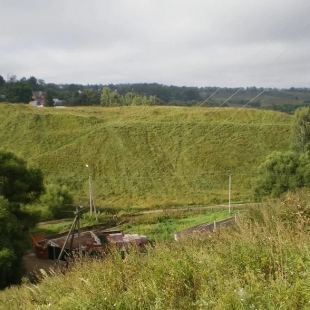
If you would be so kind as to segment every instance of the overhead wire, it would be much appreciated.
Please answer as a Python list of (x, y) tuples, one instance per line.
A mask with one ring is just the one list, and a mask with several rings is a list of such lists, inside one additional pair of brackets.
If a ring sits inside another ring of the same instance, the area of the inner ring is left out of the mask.
[[(199, 108), (205, 104), (207, 102), (223, 88), (219, 87), (208, 97), (198, 105), (194, 107), (192, 107), (193, 110), (186, 116), (189, 116), (193, 114), (195, 110)], [(221, 107), (226, 103), (234, 96), (244, 88), (240, 86), (240, 88), (225, 100), (217, 107), (214, 109), (212, 109), (210, 113), (208, 113), (207, 117), (214, 113), (215, 113), (216, 109), (220, 108)], [(165, 137), (167, 137), (171, 136), (178, 127), (182, 125), (186, 120), (184, 118), (184, 121), (179, 123), (175, 125), (172, 129)], [(269, 42), (262, 47), (252, 58), (256, 57), (260, 54), (270, 45), (273, 40), (269, 40)], [(264, 91), (257, 96), (253, 99), (252, 99), (246, 104), (244, 105), (246, 106), (261, 95)], [(281, 33), (284, 33), (291, 23), (286, 23), (286, 28), (285, 26)], [(140, 158), (139, 160), (136, 160), (136, 164), (141, 162)], [(205, 119), (200, 122), (204, 122), (207, 120)], [(196, 128), (199, 124), (200, 123), (196, 123)], [(232, 79), (235, 77), (233, 76), (230, 78)], [(179, 142), (177, 141), (176, 140), (175, 144)], [(167, 151), (170, 148), (166, 148)], [(159, 158), (155, 158), (154, 161), (157, 159)], [(252, 59), (248, 60), (251, 61)], [(191, 129), (194, 130), (195, 128)], [(295, 20), (292, 21), (295, 22)], [(246, 65), (243, 66), (246, 67)]]
[[(221, 126), (238, 113), (242, 109), (246, 108), (249, 104), (259, 97), (269, 89), (265, 88), (260, 93), (256, 95), (234, 113), (220, 123), (212, 129), (212, 132)], [(186, 135), (190, 134), (200, 123), (205, 122), (207, 118), (226, 103), (234, 96), (244, 88), (241, 87), (226, 99), (217, 107), (210, 112), (201, 122), (197, 122), (195, 126), (191, 130), (186, 132)], [(205, 137), (211, 132), (209, 132), (180, 152), (173, 160), (175, 160), (186, 152), (205, 139)], [(197, 106), (194, 107), (194, 110), (198, 109), (206, 103), (220, 91), (223, 87), (218, 87), (214, 92)], [(141, 179), (149, 179), (153, 176), (143, 177), (138, 177), (139, 172), (138, 169), (134, 169), (140, 167), (137, 166), (138, 160), (132, 167), (136, 172), (133, 175), (129, 176), (130, 178)], [(139, 170), (144, 170), (150, 165), (158, 159), (163, 154), (158, 154), (153, 160), (152, 162), (146, 163), (143, 162), (144, 166)], [(260, 54), (271, 44), (272, 40), (270, 40), (267, 44), (256, 53), (252, 58), (256, 57)], [(180, 125), (181, 127), (182, 122), (178, 122), (167, 135), (168, 138)], [(284, 55), (290, 48), (288, 47), (280, 53), (272, 62), (274, 62)], [(104, 193), (104, 197), (109, 195), (117, 190), (117, 188), (113, 188), (110, 192)], [(170, 145), (165, 149), (166, 152), (177, 143), (180, 141), (176, 141)], [(281, 33), (284, 33), (291, 23), (287, 23), (285, 29), (283, 29)], [(164, 169), (171, 161), (160, 168)], [(142, 159), (139, 159), (139, 163), (141, 163)], [(297, 20), (293, 20), (294, 23)], [(119, 199), (120, 197), (115, 198)], [(124, 193), (122, 196), (126, 194)]]

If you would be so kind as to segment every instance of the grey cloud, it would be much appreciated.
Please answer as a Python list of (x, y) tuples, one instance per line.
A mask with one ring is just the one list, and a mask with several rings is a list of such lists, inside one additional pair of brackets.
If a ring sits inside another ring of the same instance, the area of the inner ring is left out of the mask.
[(309, 46), (310, 20), (308, 16), (310, 5), (306, 0), (276, 0), (272, 1), (234, 0), (205, 1), (201, 0), (152, 0), (148, 1), (136, 0), (92, 0), (85, 2), (71, 0), (35, 1), (0, 0), (0, 19), (7, 27), (1, 36), (0, 45), (0, 74), (5, 77), (7, 73), (15, 74), (19, 77), (34, 75), (49, 82), (64, 83), (97, 83), (156, 82), (165, 84), (203, 86), (246, 86), (251, 85), (276, 87), (305, 85), (309, 84), (309, 75), (304, 70), (309, 62)]

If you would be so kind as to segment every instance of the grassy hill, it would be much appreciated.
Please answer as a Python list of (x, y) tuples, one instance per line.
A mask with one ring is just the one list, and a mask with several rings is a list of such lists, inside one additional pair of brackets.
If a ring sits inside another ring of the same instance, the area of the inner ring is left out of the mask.
[(41, 169), (49, 182), (57, 182), (66, 183), (74, 193), (76, 203), (88, 203), (88, 181), (89, 171), (84, 164), (89, 164), (93, 181), (96, 206), (108, 205), (113, 206), (166, 206), (180, 204), (204, 204), (227, 202), (228, 192), (228, 174), (232, 173), (232, 202), (251, 201), (251, 188), (258, 164), (270, 153), (275, 150), (284, 150), (289, 147), (292, 116), (283, 113), (251, 109), (223, 108), (147, 107), (118, 107), (112, 108), (86, 107), (59, 109), (30, 107), (29, 105), (0, 103), (0, 140), (2, 149), (13, 151)]

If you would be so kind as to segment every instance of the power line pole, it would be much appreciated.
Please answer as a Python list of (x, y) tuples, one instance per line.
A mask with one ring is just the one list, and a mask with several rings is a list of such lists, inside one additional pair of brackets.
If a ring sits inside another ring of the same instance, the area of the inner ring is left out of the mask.
[(89, 175), (89, 200), (90, 210), (90, 214), (94, 213), (93, 212), (93, 197), (92, 188), (92, 184), (91, 175)]
[(86, 166), (88, 168), (89, 172), (89, 198), (90, 210), (90, 214), (95, 214), (96, 220), (98, 222), (97, 214), (96, 209), (94, 202), (93, 192), (92, 179), (89, 165), (87, 163)]
[[(82, 206), (76, 206), (76, 211), (74, 212), (75, 216), (74, 220), (72, 224), (68, 234), (62, 247), (57, 260), (59, 262), (61, 259), (64, 252), (66, 252), (66, 247), (69, 240), (71, 237), (71, 240), (69, 248), (70, 252), (72, 250), (72, 246), (74, 237), (74, 234), (77, 226), (78, 232), (78, 248), (80, 257), (82, 256), (82, 252), (80, 236), (80, 214), (83, 210)], [(69, 252), (70, 253), (65, 253), (68, 255), (72, 254)]]
[(231, 213), (231, 176), (232, 178), (230, 171), (229, 172), (229, 181), (228, 192), (228, 196), (229, 200), (228, 198), (229, 202), (228, 200), (229, 213)]

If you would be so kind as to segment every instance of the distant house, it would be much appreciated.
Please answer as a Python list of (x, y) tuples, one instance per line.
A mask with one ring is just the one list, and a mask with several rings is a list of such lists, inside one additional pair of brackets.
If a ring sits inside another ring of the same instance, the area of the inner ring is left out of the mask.
[(33, 100), (29, 102), (30, 105), (37, 106), (44, 106), (46, 98), (46, 93), (42, 91), (32, 91), (32, 98)]
[(64, 108), (65, 106), (65, 101), (63, 100), (56, 99), (52, 99), (53, 101), (53, 106), (56, 108)]

